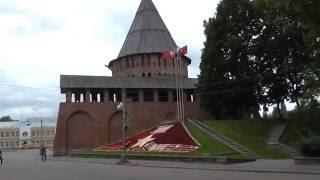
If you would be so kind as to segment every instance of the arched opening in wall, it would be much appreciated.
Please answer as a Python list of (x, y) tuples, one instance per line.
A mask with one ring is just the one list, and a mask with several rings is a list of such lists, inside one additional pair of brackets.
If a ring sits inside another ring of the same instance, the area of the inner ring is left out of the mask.
[(80, 102), (83, 103), (84, 101), (84, 94), (82, 92), (80, 95)]
[(187, 89), (189, 90), (185, 90), (186, 101), (189, 102), (194, 102), (194, 90), (192, 89)]
[(121, 102), (122, 100), (122, 98), (121, 89), (109, 89), (109, 100), (112, 102)]
[(145, 77), (145, 73), (142, 73), (142, 77)]
[(158, 73), (158, 75), (161, 75), (161, 73)]
[(80, 149), (89, 149), (94, 148), (97, 142), (96, 141), (96, 136), (94, 126), (94, 122), (92, 118), (87, 114), (89, 113), (81, 112), (76, 112), (67, 119), (66, 136), (66, 144), (67, 150)]
[(89, 98), (90, 102), (93, 102), (92, 92), (91, 94), (90, 92)]
[(122, 135), (122, 111), (118, 111), (118, 112), (113, 113), (110, 117), (108, 121), (108, 143), (111, 143), (121, 139)]
[(149, 89), (145, 89), (143, 92), (143, 98), (144, 102), (153, 102), (154, 101), (154, 97), (153, 90)]
[(104, 101), (104, 91), (101, 89), (91, 89), (90, 92), (90, 102), (92, 102), (99, 103)]
[(97, 102), (99, 102), (100, 104), (101, 100), (101, 94), (99, 92), (97, 95)]
[(148, 75), (148, 77), (151, 77), (151, 72), (149, 72)]
[(162, 102), (168, 102), (168, 90), (164, 89), (163, 91), (163, 89), (159, 89), (158, 93), (159, 97), (159, 101)]
[(81, 93), (77, 92), (75, 94), (75, 101), (76, 103), (80, 103), (80, 94)]
[(137, 89), (126, 89), (126, 95), (127, 101), (132, 102), (138, 102), (139, 100), (139, 93)]
[(91, 102), (95, 102), (93, 103), (97, 102), (97, 94), (94, 92), (92, 92), (91, 95)]
[(72, 93), (71, 97), (72, 95), (71, 100), (72, 104), (73, 103), (77, 102), (75, 100), (75, 93)]

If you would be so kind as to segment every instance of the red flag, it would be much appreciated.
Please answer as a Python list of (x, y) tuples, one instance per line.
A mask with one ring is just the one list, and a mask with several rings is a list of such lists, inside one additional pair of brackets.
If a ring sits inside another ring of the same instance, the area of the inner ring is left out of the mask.
[(188, 52), (187, 46), (183, 46), (185, 47), (180, 48), (178, 52), (179, 57), (180, 56), (183, 56), (187, 54)]
[(162, 58), (166, 60), (169, 60), (174, 58), (175, 53), (172, 51), (167, 51), (162, 53)]

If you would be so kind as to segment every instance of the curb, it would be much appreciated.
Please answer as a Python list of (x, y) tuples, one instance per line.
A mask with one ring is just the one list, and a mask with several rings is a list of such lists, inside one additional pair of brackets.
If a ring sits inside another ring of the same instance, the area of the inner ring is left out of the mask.
[(138, 167), (158, 168), (169, 169), (193, 170), (212, 171), (216, 171), (235, 172), (240, 172), (259, 173), (265, 173), (284, 174), (303, 174), (316, 175), (320, 175), (320, 172), (316, 172), (310, 171), (309, 172), (305, 171), (298, 171), (280, 170), (276, 170), (256, 169), (236, 169), (216, 168), (210, 168), (196, 167), (192, 167), (172, 166), (166, 166), (156, 165), (138, 164), (130, 163), (130, 162), (125, 164), (113, 163), (104, 162), (88, 161), (76, 161), (60, 159), (50, 159), (48, 160), (55, 161), (59, 161), (83, 163), (98, 164), (103, 164), (119, 166)]
[[(219, 157), (203, 156), (175, 156), (155, 155), (146, 155), (148, 156), (142, 155), (134, 155), (126, 154), (126, 155), (129, 159), (142, 160), (156, 160), (165, 161), (186, 162), (191, 162), (210, 163), (227, 164), (242, 163), (256, 161), (256, 159), (244, 159), (246, 158), (240, 159), (235, 159), (223, 156)], [(79, 153), (73, 153), (69, 156), (73, 157), (88, 158), (120, 158), (122, 154), (99, 154)]]

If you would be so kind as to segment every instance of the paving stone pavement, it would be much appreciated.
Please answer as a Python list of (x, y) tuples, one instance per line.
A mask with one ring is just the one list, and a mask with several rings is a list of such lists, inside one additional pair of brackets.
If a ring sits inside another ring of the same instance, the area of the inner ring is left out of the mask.
[[(70, 158), (72, 157), (50, 157), (46, 163), (42, 163), (40, 159), (38, 150), (27, 150), (29, 151), (4, 152), (5, 162), (4, 166), (0, 167), (0, 180), (78, 180), (83, 180), (88, 179), (92, 180), (109, 179), (119, 179), (142, 180), (146, 179), (159, 180), (169, 180), (178, 179), (191, 180), (195, 179), (200, 180), (205, 180), (209, 179), (220, 180), (234, 179), (239, 180), (273, 180), (282, 179), (298, 180), (302, 179), (307, 180), (316, 180), (320, 179), (320, 166), (293, 165), (291, 161), (286, 160), (282, 161), (263, 160), (259, 160), (255, 162), (249, 163), (227, 165), (215, 164), (191, 163), (156, 161), (131, 160), (129, 165), (117, 165), (118, 159)], [(286, 172), (249, 171), (253, 169), (288, 170)]]

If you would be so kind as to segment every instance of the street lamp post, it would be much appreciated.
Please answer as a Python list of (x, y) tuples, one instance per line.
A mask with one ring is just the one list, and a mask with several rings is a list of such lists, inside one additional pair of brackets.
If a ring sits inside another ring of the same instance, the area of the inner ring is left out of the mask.
[(43, 124), (42, 117), (42, 113), (36, 109), (32, 107), (32, 109), (36, 112), (40, 114), (40, 147), (43, 147), (44, 146), (43, 139)]
[(126, 147), (125, 148), (126, 144), (125, 140), (126, 136), (127, 123), (126, 110), (126, 97), (125, 88), (123, 88), (122, 91), (122, 105), (121, 103), (118, 107), (118, 109), (122, 109), (123, 114), (122, 115), (122, 152), (121, 157), (118, 163), (121, 164), (129, 163), (125, 155)]
[[(122, 101), (117, 107), (119, 110), (122, 109), (122, 142), (122, 148), (123, 146), (121, 157), (118, 163), (118, 164), (122, 164), (129, 163), (125, 155), (126, 148), (126, 144), (125, 140), (126, 136), (126, 131), (128, 124), (127, 124), (126, 105), (126, 92), (124, 86), (122, 89)], [(107, 67), (112, 73), (112, 68), (107, 65), (104, 66)]]

